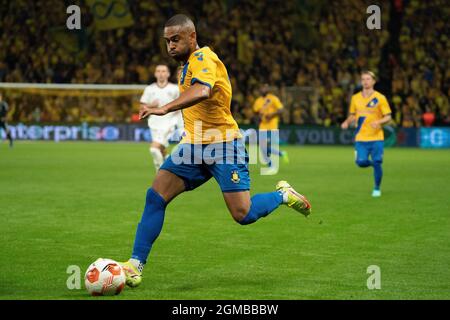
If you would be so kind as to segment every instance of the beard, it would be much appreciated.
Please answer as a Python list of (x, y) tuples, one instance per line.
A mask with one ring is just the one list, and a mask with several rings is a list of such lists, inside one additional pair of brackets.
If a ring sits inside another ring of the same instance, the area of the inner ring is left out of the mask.
[(174, 59), (177, 61), (182, 62), (184, 62), (188, 60), (190, 53), (189, 48), (186, 49), (186, 50), (179, 52), (174, 52), (172, 54), (169, 50), (169, 55)]

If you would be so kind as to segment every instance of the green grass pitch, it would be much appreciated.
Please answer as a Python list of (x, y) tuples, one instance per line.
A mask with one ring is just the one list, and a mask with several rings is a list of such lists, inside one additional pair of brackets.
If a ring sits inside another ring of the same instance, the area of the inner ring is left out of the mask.
[[(449, 150), (385, 149), (383, 198), (371, 199), (372, 169), (358, 169), (353, 162), (354, 153), (351, 147), (300, 147), (288, 146), (291, 164), (282, 167), (277, 176), (260, 176), (257, 166), (251, 166), (252, 193), (271, 191), (278, 180), (286, 179), (301, 192), (307, 195), (312, 203), (313, 213), (308, 219), (285, 207), (252, 225), (242, 226), (235, 223), (227, 211), (217, 184), (212, 180), (195, 191), (183, 194), (169, 205), (162, 234), (155, 244), (145, 271), (143, 284), (139, 288), (126, 290), (119, 296), (105, 299), (450, 299), (450, 154)], [(5, 143), (0, 144), (0, 248), (1, 274), (0, 299), (99, 299), (88, 296), (82, 283), (82, 290), (69, 290), (66, 286), (68, 265), (80, 265), (83, 278), (86, 267), (98, 257), (126, 260), (131, 252), (136, 226), (140, 218), (146, 192), (155, 174), (146, 144), (118, 143), (68, 143), (18, 142), (11, 151)], [(375, 264), (381, 269), (381, 290), (367, 289), (367, 267)]]

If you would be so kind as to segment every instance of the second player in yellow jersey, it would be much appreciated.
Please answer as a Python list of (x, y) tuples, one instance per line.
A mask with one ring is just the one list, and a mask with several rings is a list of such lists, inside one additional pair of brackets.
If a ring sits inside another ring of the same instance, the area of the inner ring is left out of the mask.
[(369, 96), (365, 97), (361, 91), (352, 96), (349, 113), (356, 117), (357, 129), (355, 141), (375, 141), (384, 140), (384, 135), (382, 127), (378, 125), (373, 125), (374, 122), (380, 120), (385, 116), (391, 114), (391, 110), (387, 101), (386, 97), (377, 91), (373, 91)]
[(283, 109), (283, 105), (278, 97), (269, 92), (269, 84), (265, 84), (260, 88), (261, 96), (256, 99), (253, 105), (253, 111), (258, 115), (259, 125), (259, 144), (265, 161), (268, 165), (272, 173), (276, 173), (278, 169), (274, 167), (271, 157), (273, 155), (281, 157), (285, 163), (289, 162), (287, 152), (279, 150), (273, 146), (272, 135), (278, 134), (279, 122)]
[(259, 130), (277, 130), (279, 125), (279, 120), (280, 112), (283, 108), (282, 104), (278, 97), (268, 92), (266, 95), (258, 97), (255, 101), (253, 107), (254, 112), (260, 115)]
[(382, 177), (382, 167), (384, 148), (384, 135), (382, 126), (391, 120), (391, 110), (387, 101), (386, 97), (379, 92), (374, 90), (374, 86), (376, 82), (376, 78), (374, 73), (370, 71), (365, 71), (361, 73), (361, 82), (363, 89), (352, 97), (349, 110), (349, 116), (341, 125), (342, 129), (347, 129), (351, 123), (356, 123), (355, 142), (356, 164), (362, 168), (373, 166), (374, 170), (374, 188), (372, 192), (372, 197), (377, 197), (381, 196), (381, 192), (380, 188)]

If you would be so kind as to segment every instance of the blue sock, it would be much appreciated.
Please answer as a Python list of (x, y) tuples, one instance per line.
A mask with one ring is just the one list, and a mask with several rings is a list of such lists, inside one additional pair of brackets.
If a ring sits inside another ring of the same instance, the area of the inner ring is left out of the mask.
[(274, 192), (259, 194), (254, 195), (251, 199), (251, 204), (250, 209), (244, 219), (239, 222), (241, 225), (245, 225), (250, 224), (258, 220), (259, 218), (267, 216), (282, 204), (283, 200), (282, 192)]
[(265, 163), (269, 166), (271, 166), (270, 154), (270, 150), (265, 147), (264, 145), (260, 145), (261, 151), (262, 156)]
[(373, 162), (374, 174), (375, 186), (375, 190), (380, 190), (380, 187), (383, 173), (382, 171), (382, 167), (380, 162)]
[(133, 259), (136, 259), (145, 264), (153, 243), (159, 235), (162, 229), (165, 213), (166, 203), (160, 195), (151, 188), (149, 188), (146, 197), (146, 202), (140, 223), (137, 228), (134, 245), (132, 256)]
[(278, 156), (282, 156), (282, 151), (279, 150), (274, 148), (270, 148), (269, 150), (269, 154), (271, 155), (273, 154)]

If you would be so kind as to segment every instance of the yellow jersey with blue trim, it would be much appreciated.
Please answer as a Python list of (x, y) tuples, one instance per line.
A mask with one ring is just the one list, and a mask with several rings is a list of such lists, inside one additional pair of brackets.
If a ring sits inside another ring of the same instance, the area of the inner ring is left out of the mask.
[(179, 87), (181, 93), (185, 91), (196, 82), (208, 86), (211, 90), (211, 94), (209, 98), (182, 110), (184, 125), (184, 132), (182, 138), (181, 143), (201, 144), (206, 144), (231, 141), (241, 137), (238, 126), (232, 115), (230, 107), (231, 106), (232, 88), (226, 67), (214, 52), (208, 47), (203, 47), (193, 52), (183, 67), (179, 80)]
[(354, 94), (351, 99), (350, 110), (350, 114), (354, 114), (356, 117), (357, 126), (355, 134), (355, 141), (375, 141), (384, 140), (384, 135), (382, 127), (376, 129), (371, 126), (372, 122), (382, 119), (386, 115), (391, 114), (391, 110), (388, 102), (385, 96), (375, 90), (369, 97), (364, 97), (361, 92)]
[(277, 112), (283, 108), (282, 104), (278, 97), (270, 93), (265, 96), (262, 96), (256, 99), (253, 106), (254, 113), (260, 113), (261, 119), (259, 126), (259, 130), (274, 130), (278, 129), (279, 122), (279, 118), (280, 118), (278, 114), (274, 116), (270, 119), (267, 118), (267, 115)]

